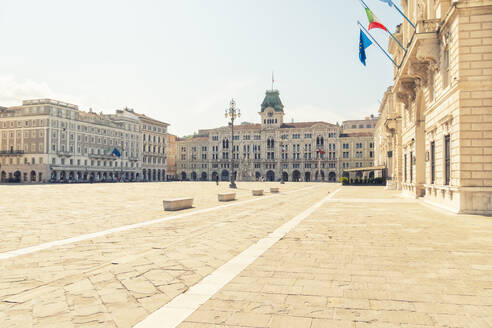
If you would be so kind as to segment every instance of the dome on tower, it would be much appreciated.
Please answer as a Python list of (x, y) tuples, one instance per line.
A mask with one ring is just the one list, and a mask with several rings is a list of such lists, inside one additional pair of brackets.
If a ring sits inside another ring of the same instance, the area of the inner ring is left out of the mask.
[(271, 107), (277, 112), (283, 112), (284, 107), (281, 100), (279, 96), (279, 91), (277, 90), (268, 90), (267, 92), (266, 90), (266, 95), (261, 106), (261, 113), (262, 111), (263, 113), (266, 108)]

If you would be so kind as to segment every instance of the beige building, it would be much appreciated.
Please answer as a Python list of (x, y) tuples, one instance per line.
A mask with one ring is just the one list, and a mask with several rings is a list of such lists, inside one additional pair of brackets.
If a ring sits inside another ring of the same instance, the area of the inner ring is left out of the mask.
[[(416, 31), (406, 22), (399, 26), (395, 35), (408, 50), (404, 52), (390, 38), (390, 51), (401, 67), (394, 70), (394, 86), (387, 93), (387, 99), (380, 110), (383, 118), (376, 134), (376, 141), (381, 149), (392, 150), (391, 168), (395, 185), (406, 193), (415, 197), (422, 197), (428, 202), (456, 212), (492, 214), (492, 16), (492, 1), (469, 0), (465, 1), (429, 1), (402, 1), (403, 10), (416, 25)], [(390, 159), (386, 157), (377, 160), (387, 164)]]
[(374, 165), (380, 167), (384, 167), (385, 169), (376, 173), (383, 174), (386, 179), (386, 187), (389, 189), (401, 189), (402, 176), (401, 159), (401, 117), (398, 108), (395, 104), (396, 100), (392, 88), (388, 88), (383, 98), (379, 111), (379, 121), (377, 122), (374, 134), (375, 158)]
[[(260, 124), (243, 123), (234, 127), (234, 149), (232, 149), (231, 130), (230, 126), (200, 131), (194, 136), (177, 140), (177, 174), (180, 179), (199, 180), (215, 180), (217, 176), (223, 181), (229, 180), (235, 170), (237, 180), (252, 181), (262, 177), (269, 181), (277, 181), (282, 178), (286, 181), (338, 181), (344, 171), (351, 168), (368, 167), (373, 166), (373, 133), (377, 120), (373, 117), (363, 120), (343, 122), (351, 128), (347, 131), (341, 126), (325, 122), (308, 122), (288, 123), (284, 122), (284, 108), (277, 90), (267, 91), (259, 113)], [(354, 171), (352, 178), (357, 175)], [(232, 165), (234, 159), (234, 170)]]
[[(24, 100), (22, 105), (0, 109), (0, 181), (5, 182), (51, 182), (68, 181), (72, 182), (125, 181), (143, 181), (143, 154), (143, 137), (148, 135), (148, 120), (128, 109), (117, 110), (115, 114), (107, 115), (99, 113), (80, 111), (77, 106), (50, 99)], [(155, 156), (165, 157), (165, 139), (160, 131), (155, 133), (161, 135), (161, 142), (155, 143), (162, 148), (156, 151)], [(157, 122), (155, 124), (167, 127), (166, 123)], [(166, 168), (161, 160), (159, 167)], [(151, 156), (155, 155), (152, 148)]]
[(140, 120), (143, 146), (142, 165), (142, 176), (144, 181), (165, 181), (167, 169), (166, 164), (166, 147), (167, 129), (169, 124), (150, 118), (142, 114), (137, 114)]
[(169, 133), (166, 136), (166, 156), (166, 179), (168, 180), (172, 180), (176, 179), (177, 175), (176, 171), (177, 141), (178, 137)]

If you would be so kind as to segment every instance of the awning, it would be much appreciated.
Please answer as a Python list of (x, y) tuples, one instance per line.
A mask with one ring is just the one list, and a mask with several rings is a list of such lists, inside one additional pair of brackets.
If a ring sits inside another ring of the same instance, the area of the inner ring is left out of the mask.
[(357, 168), (344, 170), (344, 172), (361, 172), (372, 171), (383, 170), (386, 168), (383, 164), (383, 166), (377, 166), (361, 168)]

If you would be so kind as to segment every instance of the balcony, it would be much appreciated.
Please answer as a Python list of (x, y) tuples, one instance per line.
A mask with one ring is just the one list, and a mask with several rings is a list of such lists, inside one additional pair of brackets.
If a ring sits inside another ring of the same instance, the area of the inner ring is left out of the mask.
[[(420, 86), (426, 86), (429, 81), (430, 72), (437, 71), (440, 64), (440, 44), (438, 34), (440, 27), (440, 19), (432, 19), (430, 20), (422, 20), (416, 23), (416, 30), (407, 46), (407, 51), (404, 55), (395, 77), (395, 89), (397, 92), (398, 99), (408, 107), (408, 104), (415, 99), (416, 88)], [(397, 47), (393, 43), (393, 48)]]
[(119, 157), (108, 154), (89, 154), (88, 157), (91, 158), (97, 159), (110, 160), (117, 160), (118, 158)]
[(427, 20), (422, 20), (418, 22), (417, 23), (416, 28), (416, 32), (417, 34), (430, 33), (437, 33), (440, 27), (440, 19), (429, 19)]
[(63, 157), (69, 157), (73, 156), (71, 152), (65, 151), (58, 151), (57, 154), (58, 156)]
[(20, 156), (24, 154), (24, 151), (22, 150), (12, 150), (8, 151), (0, 151), (0, 155), (5, 156)]

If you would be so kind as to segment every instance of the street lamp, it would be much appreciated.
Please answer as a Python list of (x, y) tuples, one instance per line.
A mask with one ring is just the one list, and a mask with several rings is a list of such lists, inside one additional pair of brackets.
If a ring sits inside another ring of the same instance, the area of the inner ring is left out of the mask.
[[(285, 184), (283, 172), (283, 166), (281, 161), (280, 163), (280, 160), (281, 156), (286, 156), (284, 155), (285, 151), (285, 147), (282, 143), (281, 146), (281, 155), (280, 157), (279, 155), (279, 160), (280, 164), (279, 164), (281, 175), (281, 179), (280, 184)], [(284, 158), (285, 157), (282, 157), (282, 161)]]
[(230, 118), (231, 120), (231, 131), (232, 139), (231, 137), (232, 154), (231, 161), (232, 173), (230, 177), (230, 188), (232, 188), (236, 189), (237, 187), (235, 183), (235, 178), (234, 157), (234, 121), (235, 119), (240, 117), (240, 109), (236, 108), (236, 103), (233, 98), (230, 103), (230, 107), (229, 108), (225, 110), (225, 119)]

